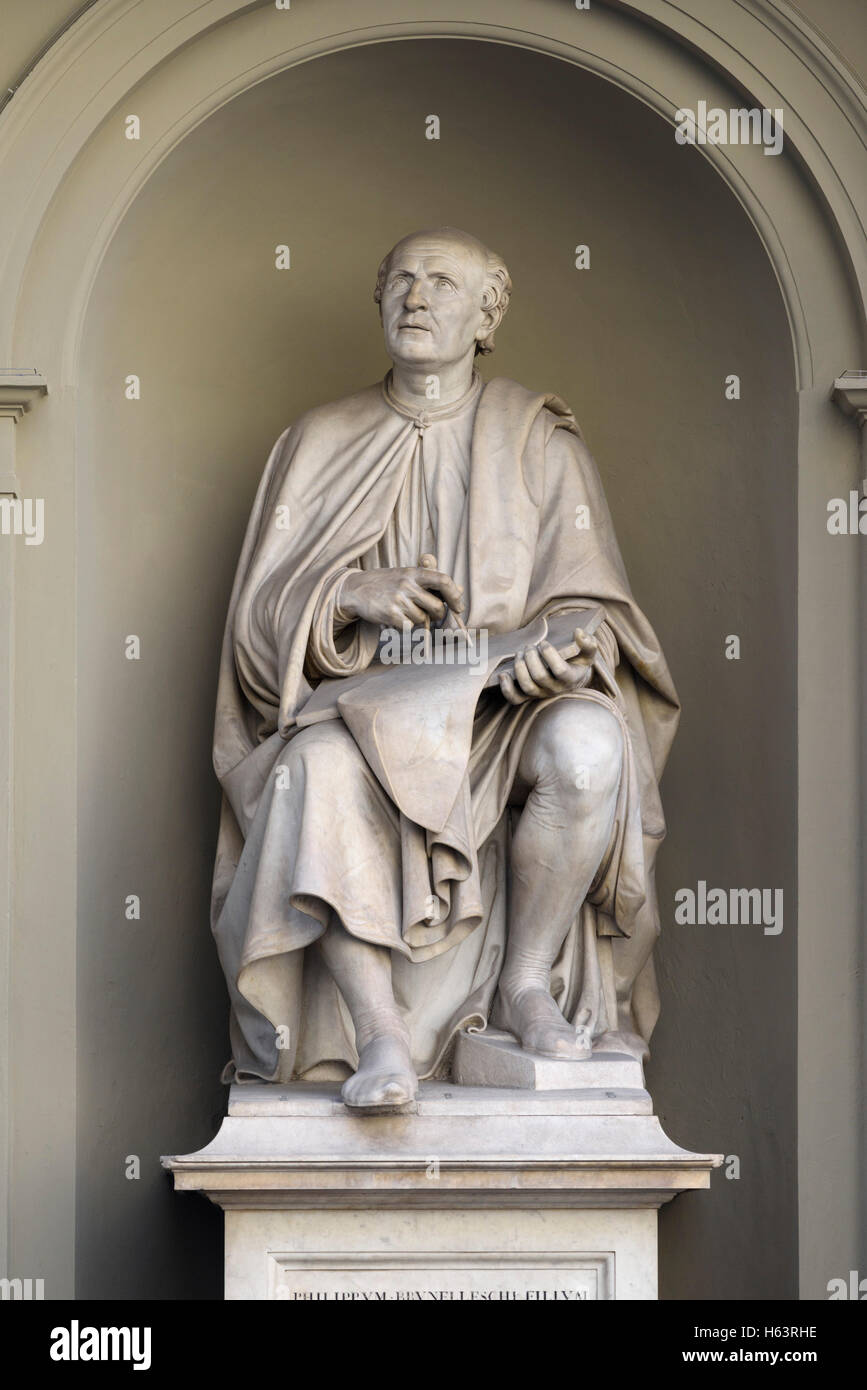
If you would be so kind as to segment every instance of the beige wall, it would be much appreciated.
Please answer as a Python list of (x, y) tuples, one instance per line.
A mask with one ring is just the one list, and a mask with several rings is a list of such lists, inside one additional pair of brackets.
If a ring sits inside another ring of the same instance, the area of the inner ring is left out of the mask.
[(0, 96), (0, 100), (18, 85), (44, 48), (51, 43), (59, 31), (86, 7), (83, 0), (0, 0)]
[[(214, 115), (170, 156), (132, 207), (104, 263), (88, 313), (83, 351), (78, 495), (80, 727), (77, 1291), (82, 1296), (215, 1296), (220, 1213), (170, 1192), (156, 1156), (195, 1148), (212, 1133), (223, 1098), (214, 1078), (226, 1054), (225, 999), (207, 931), (207, 899), (218, 802), (208, 754), (218, 645), (232, 571), (252, 494), (272, 439), (300, 411), (377, 378), (386, 368), (371, 293), (378, 257), (406, 229), (437, 220), (467, 226), (504, 253), (515, 279), (515, 301), (485, 373), (509, 375), (571, 401), (602, 471), (635, 592), (659, 631), (686, 709), (664, 790), (671, 834), (661, 862), (663, 1012), (650, 1077), (664, 1124), (679, 1143), (740, 1156), (740, 1180), (715, 1175), (712, 1192), (680, 1198), (661, 1218), (662, 1292), (669, 1297), (792, 1297), (796, 1291), (795, 1093), (795, 404), (789, 331), (770, 267), (741, 209), (697, 152), (676, 147), (670, 127), (614, 87), (554, 60), (487, 44), (425, 41), (359, 48), (274, 77)], [(701, 879), (724, 886), (784, 887), (787, 925), (779, 938), (752, 928), (674, 927), (672, 893)], [(126, 663), (121, 645), (128, 632), (142, 636), (142, 661)], [(123, 921), (125, 894), (142, 894), (142, 923)], [(145, 1177), (125, 1182), (122, 1158), (142, 1154)], [(741, 402), (726, 402), (722, 382), (733, 371), (743, 381)], [(291, 244), (293, 270), (273, 269), (273, 246)], [(423, 140), (426, 113), (442, 115), (442, 140)], [(592, 270), (571, 268), (576, 243), (591, 245)], [(123, 378), (140, 374), (142, 401), (124, 401)], [(723, 659), (726, 634), (742, 637), (742, 661)]]
[(867, 80), (867, 20), (862, 0), (797, 0), (796, 7), (834, 47), (863, 82)]

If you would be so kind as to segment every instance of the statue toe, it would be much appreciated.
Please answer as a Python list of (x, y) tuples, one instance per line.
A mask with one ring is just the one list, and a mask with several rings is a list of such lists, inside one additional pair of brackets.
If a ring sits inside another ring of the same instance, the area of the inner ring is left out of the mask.
[(387, 1035), (374, 1039), (362, 1049), (357, 1072), (343, 1086), (342, 1097), (346, 1106), (360, 1110), (393, 1110), (410, 1104), (415, 1098), (418, 1084), (406, 1044), (402, 1039)]
[(374, 1109), (392, 1109), (412, 1103), (416, 1095), (415, 1078), (401, 1074), (384, 1076), (380, 1076), (358, 1073), (344, 1084), (341, 1095), (344, 1102), (350, 1108), (369, 1110)]
[(541, 988), (532, 986), (515, 992), (514, 997), (502, 994), (500, 1005), (506, 1028), (516, 1036), (525, 1050), (554, 1060), (575, 1061), (588, 1059), (592, 1051), (592, 1041), (588, 1030), (582, 1026), (576, 1029), (566, 1021), (549, 992)]
[(523, 1042), (523, 1047), (527, 1050), (550, 1059), (567, 1061), (584, 1060), (591, 1055), (592, 1047), (586, 1034), (576, 1032), (567, 1026), (567, 1029), (557, 1028), (531, 1030)]

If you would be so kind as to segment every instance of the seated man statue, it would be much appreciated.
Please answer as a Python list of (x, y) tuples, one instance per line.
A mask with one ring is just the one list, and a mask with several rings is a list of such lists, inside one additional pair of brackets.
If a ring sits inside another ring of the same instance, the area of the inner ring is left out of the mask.
[[(224, 1080), (342, 1080), (345, 1105), (373, 1113), (411, 1103), (420, 1078), (445, 1078), (460, 1030), (500, 1028), (534, 1055), (580, 1062), (593, 1048), (643, 1054), (658, 1011), (652, 951), (658, 930), (653, 861), (665, 828), (657, 785), (679, 717), (677, 699), (657, 638), (632, 597), (597, 471), (567, 404), (503, 378), (481, 380), (474, 358), (491, 353), (512, 287), (503, 261), (466, 232), (442, 228), (406, 236), (382, 261), (375, 292), (392, 367), (384, 381), (304, 415), (278, 438), (260, 483), (239, 561), (225, 633), (216, 717), (215, 766), (224, 794), (214, 885), (213, 925), (231, 996), (233, 1057)], [(387, 702), (376, 706), (373, 670), (384, 630), (446, 626), (496, 637), (519, 633), (512, 660), (474, 695), (464, 742), (454, 733), (442, 681), (425, 707), (426, 733), (417, 735), (404, 703), (399, 739)], [(375, 705), (366, 740), (335, 704), (330, 717), (307, 722), (303, 711), (322, 685), (360, 678)], [(520, 646), (521, 628), (557, 616), (579, 628), (570, 654), (545, 638)], [(591, 638), (581, 626), (588, 610), (602, 611)]]

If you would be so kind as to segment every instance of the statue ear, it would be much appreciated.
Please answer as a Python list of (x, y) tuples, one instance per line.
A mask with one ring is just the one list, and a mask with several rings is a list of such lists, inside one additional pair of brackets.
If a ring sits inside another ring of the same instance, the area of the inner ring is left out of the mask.
[(477, 340), (482, 340), (492, 335), (498, 327), (503, 315), (499, 307), (495, 305), (490, 307), (486, 306), (483, 301), (483, 320), (476, 332), (475, 336)]

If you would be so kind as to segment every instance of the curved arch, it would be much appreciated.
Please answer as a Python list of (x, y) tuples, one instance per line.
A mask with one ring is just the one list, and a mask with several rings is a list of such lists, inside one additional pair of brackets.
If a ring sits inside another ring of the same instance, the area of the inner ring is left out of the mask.
[[(0, 176), (10, 192), (1, 242), (9, 248), (0, 276), (0, 346), (11, 361), (16, 307), (31, 250), (55, 195), (117, 103), (174, 68), (183, 70), (184, 103), (161, 99), (163, 114), (152, 112), (148, 125), (154, 129), (133, 169), (104, 170), (100, 218), (69, 300), (60, 381), (72, 384), (80, 321), (100, 260), (122, 215), (160, 161), (201, 121), (240, 92), (283, 69), (342, 48), (407, 38), (456, 37), (517, 45), (576, 64), (622, 87), (671, 124), (691, 85), (727, 104), (735, 90), (761, 105), (783, 105), (788, 146), (833, 220), (857, 297), (861, 326), (867, 321), (867, 209), (857, 173), (867, 140), (860, 86), (841, 60), (784, 0), (754, 0), (748, 7), (731, 0), (695, 0), (692, 16), (668, 0), (616, 0), (586, 15), (535, 0), (482, 1), (475, 19), (406, 20), (404, 6), (325, 0), (310, 16), (243, 0), (217, 0), (180, 7), (158, 0), (142, 15), (132, 0), (98, 0), (62, 36), (22, 84), (0, 118)], [(800, 388), (815, 384), (810, 307), (803, 300), (790, 226), (774, 204), (772, 170), (755, 164), (757, 152), (741, 146), (707, 145), (695, 148), (716, 167), (753, 222), (772, 263), (788, 313)], [(391, 21), (364, 22), (388, 8), (395, 12)], [(210, 41), (210, 62), (196, 62), (195, 56)], [(725, 78), (708, 81), (708, 63)]]
[[(143, 187), (165, 158), (200, 124), (248, 88), (291, 68), (336, 52), (371, 43), (443, 37), (442, 28), (426, 25), (422, 31), (406, 35), (392, 33), (373, 40), (362, 30), (335, 45), (306, 46), (304, 53), (272, 57), (214, 90), (180, 116), (147, 151), (107, 209), (82, 270), (70, 308), (60, 379), (64, 385), (74, 383), (79, 343), (87, 305), (103, 257), (121, 221)], [(780, 288), (792, 335), (798, 388), (814, 384), (814, 366), (808, 321), (795, 275), (783, 239), (757, 191), (750, 184), (724, 146), (705, 145), (695, 149), (715, 167), (749, 217), (765, 249)], [(525, 42), (493, 26), (466, 26), (466, 40), (503, 44), (562, 60), (605, 79), (631, 95), (674, 127), (674, 107), (664, 93), (608, 59), (594, 54), (577, 55), (561, 43)]]

